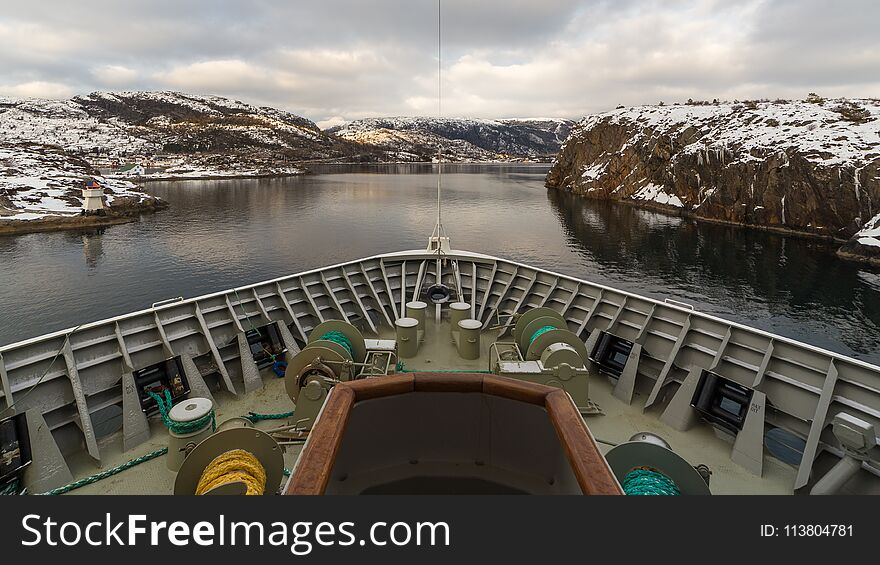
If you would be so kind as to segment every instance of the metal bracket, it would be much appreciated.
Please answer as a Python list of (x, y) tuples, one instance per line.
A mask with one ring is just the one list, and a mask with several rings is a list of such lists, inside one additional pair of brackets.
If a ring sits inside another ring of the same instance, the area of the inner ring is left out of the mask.
[(244, 382), (244, 389), (246, 394), (261, 389), (263, 385), (258, 366), (254, 360), (247, 338), (246, 334), (242, 332), (237, 334), (237, 342), (239, 350), (242, 371), (242, 375)]
[(63, 355), (67, 368), (67, 374), (75, 401), (77, 408), (77, 414), (80, 426), (84, 436), (88, 452), (93, 459), (100, 463), (101, 459), (100, 451), (95, 434), (84, 389), (78, 373), (76, 362), (69, 339), (65, 341), (63, 349)]
[(296, 342), (290, 330), (282, 320), (275, 321), (284, 346), (288, 354), (295, 355), (300, 352), (300, 348)]
[(763, 392), (755, 390), (753, 394), (748, 413), (742, 428), (737, 435), (731, 455), (731, 460), (758, 476), (762, 476), (764, 440), (764, 431), (766, 396)]
[(123, 448), (126, 452), (151, 438), (148, 420), (141, 407), (134, 378), (131, 372), (127, 371), (122, 376), (123, 406)]
[(660, 420), (677, 430), (682, 431), (687, 431), (698, 420), (699, 416), (695, 409), (691, 405), (692, 400), (701, 375), (703, 370), (703, 367), (691, 367), (687, 376), (661, 415)]
[[(210, 400), (215, 404), (212, 394), (194, 361), (188, 354), (182, 353), (180, 357), (190, 390), (190, 396), (195, 397), (206, 398)], [(227, 382), (227, 387), (230, 387), (230, 392), (236, 394), (231, 382)]]
[(68, 484), (73, 481), (73, 477), (67, 464), (44, 418), (38, 409), (30, 409), (25, 412), (31, 446), (32, 463), (25, 468), (23, 475), (23, 482), (29, 492), (42, 493)]
[(632, 403), (636, 381), (638, 368), (642, 351), (642, 344), (634, 343), (624, 368), (613, 389), (613, 396), (628, 404)]

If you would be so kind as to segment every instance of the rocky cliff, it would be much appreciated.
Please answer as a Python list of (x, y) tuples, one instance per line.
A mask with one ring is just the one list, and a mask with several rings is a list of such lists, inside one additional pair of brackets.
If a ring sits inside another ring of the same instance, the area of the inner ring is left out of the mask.
[(848, 99), (824, 100), (812, 94), (806, 101), (752, 101), (740, 103), (690, 103), (682, 105), (624, 108), (584, 118), (574, 126), (546, 178), (547, 186), (592, 198), (619, 201), (703, 219), (849, 240), (840, 251), (841, 256), (880, 263), (880, 229), (880, 100)]

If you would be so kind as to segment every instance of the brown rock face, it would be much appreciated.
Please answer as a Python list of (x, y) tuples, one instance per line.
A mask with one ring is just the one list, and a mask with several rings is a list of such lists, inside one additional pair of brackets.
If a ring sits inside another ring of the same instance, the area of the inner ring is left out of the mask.
[[(844, 239), (852, 237), (880, 211), (880, 102), (869, 100), (789, 102), (627, 108), (583, 119), (572, 131), (547, 176), (545, 185), (591, 198), (631, 202), (638, 205), (709, 220)], [(858, 258), (860, 245), (852, 243), (848, 258)]]

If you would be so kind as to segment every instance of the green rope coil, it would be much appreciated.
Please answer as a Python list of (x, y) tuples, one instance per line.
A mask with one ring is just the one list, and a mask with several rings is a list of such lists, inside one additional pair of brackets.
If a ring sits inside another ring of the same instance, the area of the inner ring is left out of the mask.
[(166, 427), (173, 432), (180, 434), (185, 434), (195, 432), (205, 428), (208, 423), (211, 423), (212, 431), (216, 430), (216, 424), (215, 413), (213, 409), (206, 415), (198, 419), (187, 422), (178, 422), (171, 419), (168, 415), (172, 406), (172, 400), (170, 390), (166, 389), (164, 392), (164, 399), (158, 394), (151, 391), (147, 391), (148, 395), (156, 401), (163, 422)]
[(626, 495), (636, 495), (677, 496), (682, 494), (676, 484), (668, 477), (658, 471), (644, 468), (636, 468), (629, 472), (624, 478), (622, 487)]
[(533, 343), (539, 336), (549, 331), (559, 329), (555, 326), (546, 325), (540, 328), (533, 334), (530, 340), (529, 344)]
[(354, 357), (353, 348), (351, 342), (345, 334), (339, 331), (333, 330), (321, 336), (319, 339), (334, 342), (344, 347), (352, 358)]
[(274, 420), (287, 418), (293, 416), (294, 410), (289, 412), (269, 414), (262, 414), (253, 412), (249, 412), (247, 416), (243, 416), (243, 418), (247, 419), (253, 423), (260, 421), (267, 420)]
[(149, 453), (131, 460), (123, 464), (113, 468), (79, 480), (64, 486), (40, 494), (45, 495), (60, 495), (82, 487), (87, 485), (92, 484), (140, 464), (166, 454), (169, 449), (166, 447)]

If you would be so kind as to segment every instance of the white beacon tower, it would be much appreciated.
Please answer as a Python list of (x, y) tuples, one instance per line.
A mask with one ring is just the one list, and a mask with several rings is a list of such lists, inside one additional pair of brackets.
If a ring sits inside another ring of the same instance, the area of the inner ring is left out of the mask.
[(86, 182), (83, 189), (84, 207), (86, 213), (99, 211), (104, 209), (103, 196), (103, 190), (99, 183), (93, 179)]

